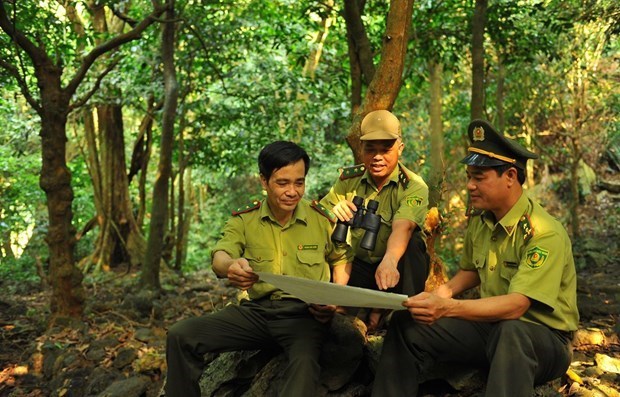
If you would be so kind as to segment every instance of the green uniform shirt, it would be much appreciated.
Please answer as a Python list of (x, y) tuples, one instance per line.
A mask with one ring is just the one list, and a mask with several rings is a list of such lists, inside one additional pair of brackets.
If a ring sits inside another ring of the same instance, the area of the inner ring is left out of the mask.
[(522, 320), (543, 324), (559, 330), (572, 331), (577, 329), (579, 319), (576, 298), (576, 274), (570, 240), (563, 226), (539, 205), (528, 198), (524, 193), (510, 211), (499, 222), (494, 223), (492, 213), (484, 212), (471, 218), (465, 235), (464, 252), (460, 267), (465, 270), (477, 270), (481, 281), (480, 288), (481, 297), (499, 296), (514, 292), (523, 294), (533, 300), (531, 307), (523, 316)]
[(381, 217), (381, 223), (374, 251), (368, 251), (358, 246), (365, 232), (363, 229), (350, 229), (348, 240), (353, 249), (353, 253), (358, 259), (370, 263), (377, 263), (381, 261), (387, 249), (387, 242), (392, 230), (392, 222), (397, 219), (406, 219), (410, 220), (422, 228), (425, 220), (428, 204), (428, 188), (425, 182), (417, 175), (399, 163), (381, 190), (377, 188), (369, 173), (365, 170), (363, 165), (345, 168), (342, 173), (340, 178), (321, 201), (321, 204), (331, 210), (339, 202), (344, 199), (351, 201), (355, 195), (364, 198), (364, 206), (371, 200), (375, 200), (380, 203), (377, 212)]
[[(246, 258), (253, 270), (323, 281), (329, 281), (331, 277), (330, 266), (334, 267), (346, 264), (348, 247), (336, 247), (330, 240), (333, 225), (327, 217), (311, 207), (309, 202), (302, 199), (295, 210), (293, 216), (287, 224), (282, 226), (276, 221), (265, 199), (249, 207), (244, 211), (233, 216), (224, 227), (223, 236), (211, 252), (224, 251), (233, 258)], [(292, 296), (267, 283), (260, 281), (247, 291), (251, 299), (257, 299), (271, 294), (271, 299), (279, 299)]]

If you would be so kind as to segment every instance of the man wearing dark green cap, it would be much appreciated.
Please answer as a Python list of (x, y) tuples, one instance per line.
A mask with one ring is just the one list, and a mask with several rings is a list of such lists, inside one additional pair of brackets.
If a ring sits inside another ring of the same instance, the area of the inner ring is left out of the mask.
[[(468, 190), (474, 210), (466, 232), (460, 269), (453, 278), (431, 293), (425, 292), (409, 298), (404, 304), (407, 311), (396, 311), (390, 323), (373, 387), (373, 396), (417, 396), (420, 374), (436, 362), (458, 362), (486, 368), (488, 372), (485, 397), (533, 396), (534, 386), (559, 377), (565, 373), (571, 361), (571, 339), (579, 321), (576, 300), (576, 276), (570, 240), (563, 226), (523, 192), (526, 161), (537, 156), (499, 133), (485, 120), (475, 120), (470, 123), (468, 131), (471, 143), (467, 155), (461, 162), (467, 165)], [(464, 291), (480, 286), (480, 299), (453, 299)]]
[(307, 153), (293, 142), (277, 141), (264, 147), (258, 158), (261, 183), (268, 196), (261, 201), (256, 201), (234, 212), (224, 229), (222, 238), (213, 249), (213, 270), (219, 277), (228, 279), (233, 286), (248, 292), (250, 299), (203, 316), (185, 319), (172, 326), (167, 335), (166, 356), (168, 368), (165, 389), (166, 397), (200, 397), (199, 381), (205, 365), (204, 358), (205, 353), (270, 348), (282, 348), (288, 361), (279, 395), (315, 397), (318, 393), (320, 369), (319, 362), (320, 350), (336, 306), (309, 305), (259, 279), (256, 271), (295, 276), (315, 280), (345, 284), (344, 270), (348, 262), (348, 247), (334, 245), (330, 239), (333, 215), (315, 202), (310, 203), (303, 199), (306, 176), (310, 163)]
[[(349, 221), (358, 209), (352, 201), (355, 196), (362, 197), (367, 208), (370, 200), (378, 201), (377, 213), (381, 219), (375, 247), (370, 250), (363, 248), (361, 243), (366, 231), (361, 228), (353, 228), (349, 230), (351, 246), (355, 256), (353, 260), (349, 285), (365, 288), (385, 290), (410, 295), (423, 291), (428, 274), (429, 260), (422, 230), (427, 211), (428, 201), (428, 188), (423, 179), (404, 166), (399, 160), (404, 148), (400, 123), (396, 116), (386, 110), (377, 110), (368, 113), (361, 122), (362, 164), (343, 169), (339, 178), (326, 196), (321, 200), (321, 204), (332, 210), (340, 221)], [(367, 323), (369, 332), (376, 331), (381, 326), (382, 312), (375, 310), (368, 315)]]

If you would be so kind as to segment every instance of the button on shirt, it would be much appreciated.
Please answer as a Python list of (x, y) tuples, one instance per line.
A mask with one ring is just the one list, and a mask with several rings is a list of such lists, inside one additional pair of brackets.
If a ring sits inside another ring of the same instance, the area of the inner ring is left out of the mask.
[[(295, 210), (291, 219), (283, 226), (276, 221), (266, 201), (262, 200), (260, 208), (233, 216), (224, 227), (223, 235), (212, 251), (224, 251), (233, 258), (246, 258), (253, 270), (293, 276), (322, 281), (329, 281), (331, 277), (331, 267), (346, 265), (349, 246), (337, 247), (330, 240), (333, 225), (329, 220), (311, 207), (308, 201), (302, 199)], [(292, 296), (267, 283), (260, 281), (247, 291), (251, 299), (257, 299), (270, 295), (273, 300)]]
[(463, 270), (476, 270), (480, 278), (480, 289), (481, 297), (497, 296), (515, 292), (525, 295), (533, 301), (529, 310), (523, 315), (522, 320), (543, 324), (559, 330), (570, 331), (577, 329), (579, 319), (576, 301), (576, 275), (570, 240), (563, 226), (546, 212), (542, 207), (523, 194), (515, 205), (499, 222), (495, 222), (492, 213), (485, 212), (472, 218), (465, 235), (464, 252), (460, 266)]
[[(387, 242), (392, 230), (392, 222), (397, 219), (408, 219), (423, 228), (428, 206), (428, 188), (425, 182), (417, 175), (399, 163), (382, 188), (379, 190), (367, 170), (360, 176), (338, 180), (325, 197), (321, 200), (321, 204), (332, 210), (335, 205), (344, 199), (351, 201), (355, 195), (364, 198), (365, 207), (369, 200), (375, 200), (379, 202), (377, 214), (381, 216), (381, 223), (375, 248), (372, 252), (358, 247), (365, 232), (362, 228), (349, 229), (349, 241), (357, 258), (368, 263), (377, 263), (381, 261), (387, 249)], [(401, 172), (405, 173), (408, 180), (407, 188), (398, 178)]]

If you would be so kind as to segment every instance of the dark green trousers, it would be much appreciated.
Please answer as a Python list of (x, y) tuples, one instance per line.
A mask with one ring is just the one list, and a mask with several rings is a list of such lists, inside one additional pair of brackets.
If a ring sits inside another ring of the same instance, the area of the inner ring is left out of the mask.
[(281, 347), (289, 360), (285, 372), (285, 381), (280, 396), (315, 396), (319, 385), (320, 368), (319, 361), (321, 347), (328, 329), (328, 325), (317, 322), (308, 311), (308, 305), (298, 300), (271, 300), (267, 298), (256, 301), (243, 301), (239, 306), (231, 305), (219, 311), (205, 316), (186, 319), (174, 324), (169, 330), (167, 336), (166, 357), (168, 366), (165, 389), (167, 397), (200, 397), (199, 381), (204, 369), (204, 354), (211, 352), (222, 352)]
[(562, 376), (570, 365), (572, 356), (569, 333), (553, 330), (545, 326), (517, 320), (509, 320), (492, 323), (473, 322), (459, 319), (444, 318), (431, 325), (426, 325), (415, 322), (407, 311), (401, 310), (393, 313), (384, 343), (373, 387), (372, 396), (393, 397), (416, 396), (418, 391), (420, 373), (429, 369), (437, 362), (458, 362), (489, 369), (485, 397), (532, 397), (535, 386)]
[[(426, 281), (429, 273), (430, 261), (423, 235), (418, 227), (416, 228), (409, 241), (403, 257), (399, 260), (397, 269), (400, 275), (399, 283), (393, 288), (388, 289), (388, 292), (392, 292), (411, 296), (424, 291)], [(369, 289), (379, 290), (375, 279), (375, 273), (379, 263), (370, 264), (354, 258), (352, 269), (348, 285)]]

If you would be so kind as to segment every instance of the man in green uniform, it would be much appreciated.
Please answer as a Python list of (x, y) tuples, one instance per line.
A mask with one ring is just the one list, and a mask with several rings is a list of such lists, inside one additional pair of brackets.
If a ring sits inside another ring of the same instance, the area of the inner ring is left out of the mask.
[(315, 396), (319, 385), (320, 368), (318, 363), (321, 347), (336, 306), (309, 305), (260, 280), (254, 272), (259, 271), (300, 277), (316, 280), (346, 284), (345, 269), (348, 260), (348, 247), (336, 246), (329, 240), (333, 225), (329, 220), (332, 215), (316, 203), (312, 204), (302, 199), (305, 189), (305, 181), (309, 166), (309, 157), (303, 149), (291, 142), (278, 141), (264, 147), (258, 158), (261, 183), (267, 194), (266, 200), (257, 201), (235, 212), (224, 228), (223, 236), (213, 249), (212, 266), (218, 277), (226, 277), (234, 286), (247, 291), (250, 299), (208, 315), (182, 320), (168, 330), (166, 352), (168, 368), (165, 391), (167, 397), (200, 397), (198, 382), (204, 368), (204, 353), (280, 347), (288, 358), (285, 381), (281, 391), (282, 396)]
[[(358, 209), (352, 201), (355, 196), (363, 198), (366, 207), (371, 199), (379, 202), (377, 213), (382, 218), (375, 247), (370, 251), (359, 246), (365, 231), (360, 228), (350, 228), (350, 242), (355, 255), (350, 272), (349, 285), (371, 289), (378, 289), (410, 295), (423, 291), (428, 272), (429, 262), (424, 236), (422, 230), (427, 211), (428, 201), (428, 187), (420, 177), (405, 167), (399, 160), (404, 148), (399, 120), (388, 110), (377, 110), (367, 114), (361, 122), (361, 135), (363, 164), (344, 169), (337, 181), (326, 196), (321, 200), (321, 204), (330, 209), (340, 221), (349, 221)], [(380, 326), (380, 312), (373, 311), (367, 320), (369, 332)]]
[[(570, 345), (573, 331), (578, 327), (578, 311), (576, 303), (576, 276), (570, 240), (563, 226), (523, 192), (526, 160), (538, 157), (499, 133), (487, 121), (475, 120), (469, 124), (468, 132), (471, 143), (468, 154), (461, 162), (467, 165), (467, 187), (474, 210), (465, 235), (464, 251), (459, 270), (454, 277), (431, 293), (425, 292), (409, 298), (404, 304), (408, 311), (394, 312), (386, 337), (373, 388), (373, 396), (417, 396), (420, 372), (426, 370), (434, 362), (461, 362), (488, 368), (488, 374), (485, 395), (492, 397), (533, 395), (534, 386), (559, 377), (565, 373), (571, 361)], [(479, 284), (481, 299), (468, 300), (452, 298)]]

